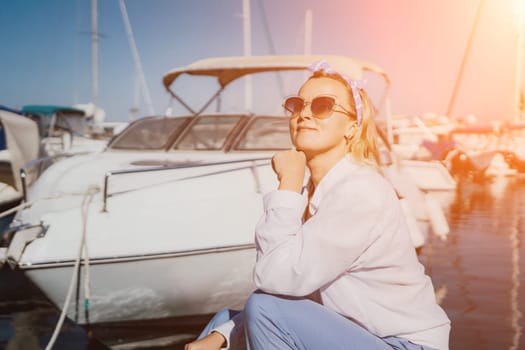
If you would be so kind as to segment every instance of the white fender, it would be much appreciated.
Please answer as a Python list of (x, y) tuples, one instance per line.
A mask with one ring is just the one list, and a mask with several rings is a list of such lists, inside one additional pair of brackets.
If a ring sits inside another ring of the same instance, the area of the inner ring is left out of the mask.
[(432, 228), (435, 234), (443, 240), (445, 240), (450, 231), (447, 219), (441, 206), (438, 200), (430, 193), (425, 193), (425, 208), (426, 206), (428, 216), (429, 216)]

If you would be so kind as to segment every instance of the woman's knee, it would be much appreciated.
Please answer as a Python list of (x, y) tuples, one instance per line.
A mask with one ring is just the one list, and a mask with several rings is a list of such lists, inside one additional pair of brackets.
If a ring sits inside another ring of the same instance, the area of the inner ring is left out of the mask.
[(228, 321), (231, 317), (231, 310), (225, 308), (217, 312), (212, 319), (212, 322), (219, 323), (217, 324), (222, 324)]
[(252, 322), (258, 320), (262, 317), (267, 318), (274, 314), (277, 308), (276, 305), (277, 297), (272, 295), (257, 291), (252, 293), (246, 302), (244, 310), (245, 314), (245, 318), (247, 322)]

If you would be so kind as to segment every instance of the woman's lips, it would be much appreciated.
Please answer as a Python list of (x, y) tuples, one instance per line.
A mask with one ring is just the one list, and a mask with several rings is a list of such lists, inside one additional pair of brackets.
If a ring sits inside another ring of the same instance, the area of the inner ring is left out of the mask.
[(317, 129), (318, 128), (307, 126), (302, 125), (297, 127), (297, 131), (316, 131)]

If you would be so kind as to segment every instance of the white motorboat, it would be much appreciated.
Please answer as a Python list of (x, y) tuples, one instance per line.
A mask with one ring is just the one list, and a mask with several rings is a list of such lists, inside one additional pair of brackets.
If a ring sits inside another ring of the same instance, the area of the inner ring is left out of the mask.
[(427, 192), (456, 190), (456, 182), (449, 170), (445, 165), (443, 161), (449, 153), (455, 150), (456, 144), (448, 136), (451, 131), (457, 127), (455, 121), (445, 116), (440, 116), (432, 114), (426, 114), (421, 116), (415, 115), (396, 115), (391, 117), (390, 127), (392, 150), (402, 164), (407, 176), (411, 177), (417, 183), (419, 188)]
[[(19, 212), (9, 234), (2, 243), (4, 250), (0, 260), (22, 270), (60, 308), (72, 289), (76, 290), (76, 298), (68, 305), (67, 315), (80, 324), (207, 314), (225, 307), (240, 308), (253, 288), (251, 275), (255, 259), (253, 229), (262, 212), (262, 195), (276, 188), (277, 181), (269, 162), (275, 150), (290, 149), (288, 122), (283, 114), (223, 113), (205, 113), (206, 108), (233, 82), (249, 74), (294, 71), (304, 74), (312, 62), (325, 58), (336, 70), (358, 80), (366, 70), (383, 77), (388, 86), (388, 76), (380, 68), (359, 60), (335, 56), (254, 56), (207, 59), (168, 72), (164, 77), (164, 84), (172, 96), (189, 108), (191, 115), (175, 117), (148, 117), (135, 121), (110, 142), (103, 152), (75, 156), (53, 164), (31, 185), (26, 199), (28, 207)], [(407, 218), (428, 225), (432, 218), (443, 218), (443, 212), (429, 213), (424, 194), (411, 179), (398, 172), (398, 164), (386, 155), (383, 168), (401, 196), (408, 199)], [(182, 76), (207, 76), (216, 79), (220, 89), (198, 111), (194, 111), (169, 87)]]
[(103, 150), (107, 144), (109, 139), (122, 130), (127, 123), (108, 123), (104, 122), (105, 112), (92, 104), (80, 104), (75, 106), (45, 105), (26, 105), (21, 109), (21, 113), (32, 119), (37, 123), (41, 139), (42, 148), (46, 155), (52, 157), (64, 154), (73, 154), (94, 152), (98, 152)]
[[(524, 137), (525, 123), (494, 122), (489, 124), (473, 124), (461, 126), (451, 130), (447, 136), (455, 145), (454, 149), (448, 153), (444, 160), (444, 162), (454, 176), (461, 180), (466, 179), (476, 181), (484, 181), (491, 178), (501, 176), (513, 176), (525, 172), (525, 156)], [(428, 148), (438, 148), (440, 143), (427, 143)]]

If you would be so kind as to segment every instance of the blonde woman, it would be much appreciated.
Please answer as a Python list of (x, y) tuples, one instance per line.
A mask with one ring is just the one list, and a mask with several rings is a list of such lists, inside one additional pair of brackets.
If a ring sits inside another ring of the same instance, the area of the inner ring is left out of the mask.
[(273, 168), (279, 181), (278, 189), (264, 197), (264, 213), (255, 230), (257, 257), (253, 279), (258, 290), (249, 297), (242, 312), (223, 310), (212, 319), (197, 341), (186, 345), (187, 350), (230, 348), (269, 349), (360, 349), (448, 350), (450, 322), (444, 311), (437, 305), (432, 284), (416, 256), (402, 210), (394, 190), (378, 171), (378, 152), (372, 108), (366, 93), (354, 81), (332, 69), (325, 61), (312, 65), (313, 73), (300, 88), (297, 96), (288, 97), (283, 104), (289, 119), (290, 133), (295, 149), (276, 153), (273, 158)]

